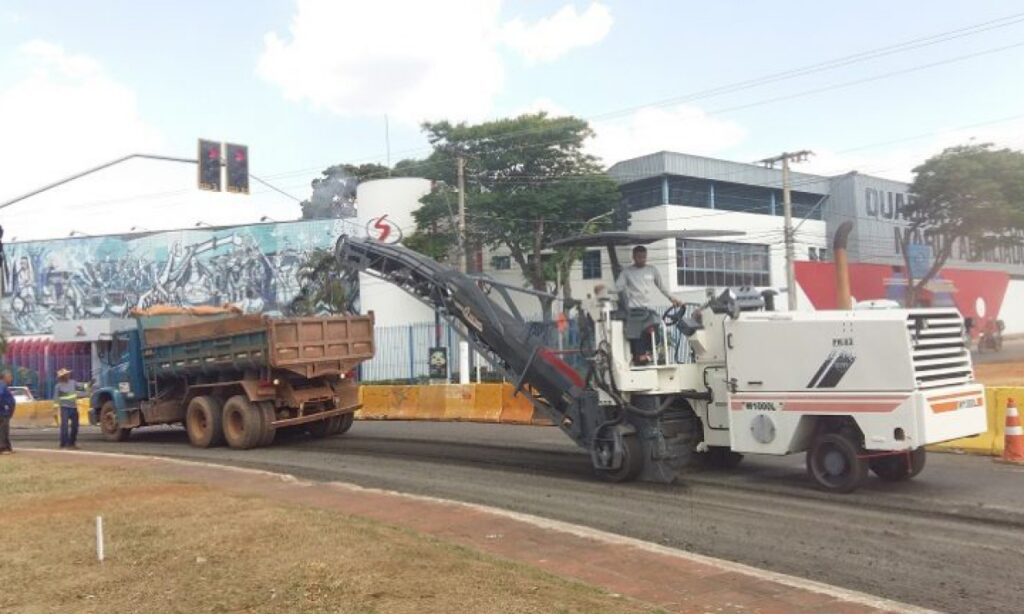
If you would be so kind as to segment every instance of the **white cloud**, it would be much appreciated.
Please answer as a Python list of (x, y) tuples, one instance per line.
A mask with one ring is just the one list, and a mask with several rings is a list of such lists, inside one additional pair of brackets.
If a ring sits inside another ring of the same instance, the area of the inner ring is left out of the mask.
[(742, 142), (748, 134), (742, 126), (735, 122), (710, 116), (699, 108), (691, 105), (679, 105), (667, 108), (655, 107), (642, 108), (625, 117), (591, 122), (596, 135), (587, 147), (589, 152), (598, 156), (608, 165), (625, 159), (665, 150), (701, 155), (716, 155)]
[(596, 2), (580, 15), (571, 5), (530, 25), (517, 18), (503, 26), (501, 19), (501, 0), (435, 0), (431, 2), (409, 2), (402, 0), (379, 0), (375, 2), (343, 3), (330, 0), (299, 0), (287, 34), (267, 33), (257, 67), (258, 76), (281, 88), (286, 98), (345, 116), (389, 116), (414, 123), (429, 119), (478, 120), (487, 116), (504, 83), (505, 68), (501, 52), (503, 43), (531, 60), (554, 59), (572, 48), (600, 41), (612, 25), (608, 9)]
[(543, 62), (555, 60), (575, 48), (589, 46), (601, 41), (609, 32), (612, 26), (613, 20), (610, 10), (604, 5), (596, 1), (579, 14), (574, 5), (567, 5), (551, 16), (542, 18), (534, 23), (528, 23), (519, 18), (506, 23), (502, 29), (502, 38), (505, 43), (525, 57), (529, 62)]

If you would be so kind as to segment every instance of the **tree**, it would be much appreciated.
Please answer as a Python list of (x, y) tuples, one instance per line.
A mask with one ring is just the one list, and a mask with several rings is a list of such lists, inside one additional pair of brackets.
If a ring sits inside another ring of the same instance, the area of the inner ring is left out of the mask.
[[(436, 258), (449, 258), (458, 241), (455, 219), (457, 205), (456, 158), (465, 159), (467, 226), (467, 246), (506, 247), (531, 288), (547, 293), (559, 267), (566, 273), (578, 251), (545, 257), (544, 246), (555, 239), (582, 232), (589, 219), (598, 218), (593, 224), (607, 224), (620, 199), (616, 184), (605, 174), (597, 159), (581, 151), (585, 140), (594, 134), (585, 120), (573, 117), (550, 117), (543, 112), (472, 125), (440, 122), (422, 125), (435, 151), (419, 165), (420, 174), (436, 181), (434, 191), (423, 199), (424, 206), (414, 213), (418, 230), (407, 244)], [(550, 300), (542, 305), (546, 316), (550, 316)]]
[(299, 274), (301, 288), (298, 294), (289, 305), (289, 313), (296, 316), (308, 316), (322, 314), (336, 314), (349, 312), (356, 292), (348, 274), (339, 264), (333, 250), (320, 248), (311, 251)]
[(359, 183), (366, 180), (389, 176), (389, 169), (385, 166), (373, 163), (360, 165), (342, 164), (332, 166), (322, 171), (321, 176), (316, 178), (311, 182), (312, 192), (310, 198), (301, 203), (302, 219), (314, 219), (348, 217), (355, 216), (356, 189)]
[[(908, 283), (905, 303), (909, 308), (918, 304), (921, 292), (943, 267), (956, 249), (969, 260), (979, 260), (994, 250), (1021, 244), (1024, 237), (1024, 152), (1007, 149), (993, 149), (991, 143), (948, 148), (914, 169), (915, 177), (911, 187), (912, 199), (905, 209), (911, 224), (905, 231), (901, 247)], [(931, 245), (933, 253), (932, 265), (919, 280), (913, 280), (910, 251), (912, 243)]]

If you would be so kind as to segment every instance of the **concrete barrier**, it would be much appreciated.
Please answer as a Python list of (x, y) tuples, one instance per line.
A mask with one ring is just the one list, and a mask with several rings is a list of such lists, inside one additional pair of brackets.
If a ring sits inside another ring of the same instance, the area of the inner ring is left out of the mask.
[(928, 448), (937, 451), (956, 452), (996, 456), (1000, 456), (1003, 452), (1005, 441), (1006, 406), (1008, 398), (1015, 398), (1019, 402), (1024, 400), (1024, 387), (987, 387), (986, 392), (986, 403), (988, 422), (988, 431), (975, 437), (960, 439), (933, 445)]
[(359, 419), (396, 420), (455, 421), (519, 424), (551, 424), (547, 420), (535, 418), (533, 405), (522, 395), (513, 395), (513, 388), (510, 384), (485, 383), (464, 385), (452, 384), (433, 385), (385, 386), (365, 385), (360, 387), (360, 401), (363, 407), (355, 415)]
[[(54, 427), (59, 426), (59, 414), (53, 400), (38, 400), (18, 404), (11, 424), (15, 427)], [(78, 411), (81, 425), (88, 425), (89, 399), (78, 399)]]

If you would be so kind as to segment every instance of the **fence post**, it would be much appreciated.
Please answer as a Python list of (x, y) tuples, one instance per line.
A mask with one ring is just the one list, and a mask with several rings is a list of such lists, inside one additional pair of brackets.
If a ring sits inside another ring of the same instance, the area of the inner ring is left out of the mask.
[(408, 332), (409, 346), (409, 379), (412, 380), (415, 378), (415, 372), (414, 349), (415, 345), (414, 334), (414, 326), (411, 324), (407, 325), (409, 333)]

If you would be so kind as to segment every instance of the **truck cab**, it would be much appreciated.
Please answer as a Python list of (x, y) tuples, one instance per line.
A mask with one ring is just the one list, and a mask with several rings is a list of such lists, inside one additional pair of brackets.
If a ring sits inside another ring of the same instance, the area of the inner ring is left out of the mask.
[(135, 410), (140, 402), (148, 398), (148, 388), (146, 381), (143, 362), (141, 336), (137, 327), (113, 333), (111, 340), (102, 344), (98, 349), (101, 361), (101, 367), (91, 397), (89, 418), (91, 424), (102, 424), (102, 413), (107, 404), (114, 413), (118, 424), (127, 424), (132, 422), (130, 413)]

